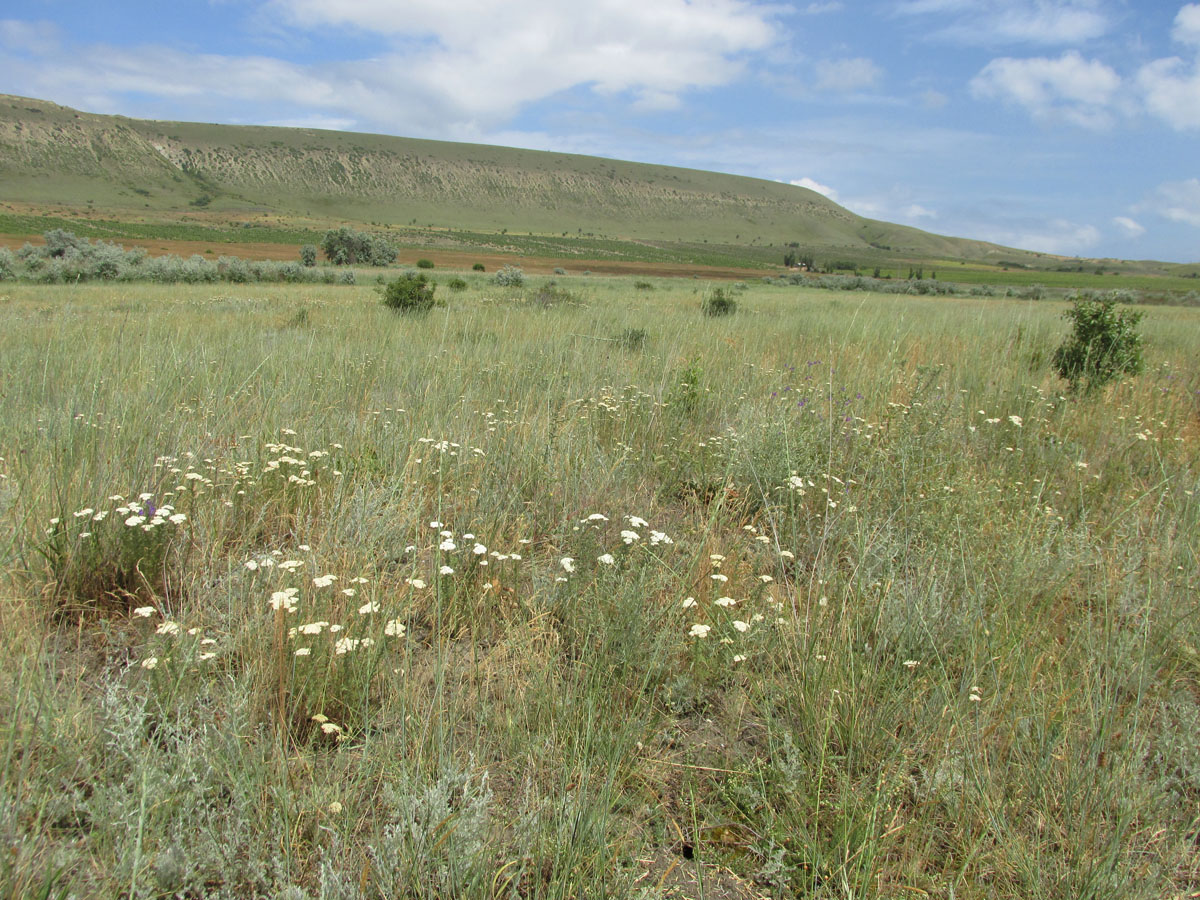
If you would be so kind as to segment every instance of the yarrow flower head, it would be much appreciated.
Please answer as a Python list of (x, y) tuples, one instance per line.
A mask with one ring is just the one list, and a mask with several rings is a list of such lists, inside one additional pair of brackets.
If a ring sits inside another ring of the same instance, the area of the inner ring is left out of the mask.
[(282, 610), (289, 612), (295, 612), (296, 598), (299, 591), (295, 588), (288, 588), (283, 590), (272, 593), (269, 602), (272, 608), (277, 611)]
[(575, 560), (571, 557), (564, 557), (560, 560), (560, 564), (564, 571), (568, 573), (573, 573), (576, 571)]
[(604, 565), (610, 566), (615, 564), (615, 558), (609, 553), (601, 554), (597, 559), (598, 562)]
[(689, 631), (689, 636), (690, 636), (702, 639), (706, 637), (711, 630), (711, 626), (706, 624), (697, 623), (692, 625)]

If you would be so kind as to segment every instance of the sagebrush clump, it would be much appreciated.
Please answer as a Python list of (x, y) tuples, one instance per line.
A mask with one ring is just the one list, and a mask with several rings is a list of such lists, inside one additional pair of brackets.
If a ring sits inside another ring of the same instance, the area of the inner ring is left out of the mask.
[(495, 279), (496, 284), (502, 286), (519, 287), (524, 285), (525, 279), (523, 271), (518, 267), (510, 265), (506, 265), (496, 272)]

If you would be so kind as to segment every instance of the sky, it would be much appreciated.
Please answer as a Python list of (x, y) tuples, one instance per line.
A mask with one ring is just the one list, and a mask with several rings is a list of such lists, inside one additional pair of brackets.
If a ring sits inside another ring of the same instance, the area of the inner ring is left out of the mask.
[(1200, 262), (1200, 3), (1117, 0), (844, 0), (777, 2), (754, 0), (314, 0), (112, 0), (26, 0), (0, 10), (0, 92), (40, 98), (91, 112), (170, 120), (315, 127), (562, 151), (740, 174), (810, 187), (864, 216), (1053, 254)]

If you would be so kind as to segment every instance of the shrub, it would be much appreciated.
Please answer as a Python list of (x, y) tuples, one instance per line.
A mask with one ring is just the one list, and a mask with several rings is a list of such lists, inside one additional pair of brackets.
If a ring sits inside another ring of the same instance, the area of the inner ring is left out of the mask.
[(721, 288), (716, 288), (705, 296), (700, 307), (705, 316), (716, 317), (730, 315), (736, 311), (737, 305), (736, 301)]
[(43, 237), (46, 242), (44, 252), (46, 256), (54, 258), (61, 258), (73, 251), (77, 252), (89, 245), (87, 239), (78, 237), (72, 232), (61, 229), (54, 229), (44, 232)]
[(451, 290), (456, 291), (460, 291), (464, 290), (468, 287), (468, 283), (462, 277), (454, 277), (447, 283), (447, 287)]
[(376, 266), (386, 266), (395, 261), (397, 248), (385, 238), (343, 227), (326, 232), (321, 247), (327, 258), (337, 265), (366, 264)]
[(486, 270), (484, 264), (477, 262), (472, 267), (473, 271), (478, 271), (482, 272)]
[(643, 350), (648, 336), (647, 330), (642, 328), (626, 328), (617, 339), (625, 349), (632, 351)]
[(425, 258), (417, 259), (416, 267), (420, 269), (432, 269), (436, 266), (432, 260)]
[(1138, 374), (1144, 367), (1142, 337), (1136, 329), (1144, 313), (1117, 309), (1117, 300), (1109, 297), (1097, 300), (1076, 300), (1063, 317), (1073, 322), (1073, 332), (1053, 353), (1053, 362), (1060, 376), (1076, 390), (1082, 383), (1088, 391), (1116, 379), (1120, 374)]
[(525, 278), (522, 270), (518, 267), (510, 265), (505, 265), (495, 275), (496, 285), (518, 287), (524, 284)]
[(565, 268), (559, 267), (555, 267), (553, 271), (554, 275), (567, 275)]
[(654, 289), (654, 285), (650, 282), (642, 280), (636, 280), (634, 284), (635, 289), (641, 291), (650, 291)]
[(379, 289), (383, 305), (398, 312), (427, 312), (436, 305), (435, 294), (436, 282), (430, 281), (424, 273), (406, 272)]
[(299, 252), (302, 265), (306, 267), (312, 267), (316, 265), (317, 255), (317, 249), (314, 245), (306, 244), (301, 247)]

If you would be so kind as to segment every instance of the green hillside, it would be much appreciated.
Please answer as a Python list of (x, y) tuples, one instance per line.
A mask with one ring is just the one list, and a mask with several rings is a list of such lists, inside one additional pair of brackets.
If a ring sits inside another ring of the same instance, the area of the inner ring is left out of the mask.
[(630, 240), (701, 242), (763, 247), (796, 242), (804, 247), (879, 255), (984, 260), (1003, 258), (1037, 259), (1036, 255), (865, 219), (804, 188), (740, 176), (548, 152), (307, 129), (158, 122), (84, 113), (43, 101), (0, 94), (0, 200), (10, 203), (102, 210), (108, 217), (154, 219), (200, 212), (243, 218), (266, 213), (317, 226), (334, 221), (560, 235), (591, 235)]

